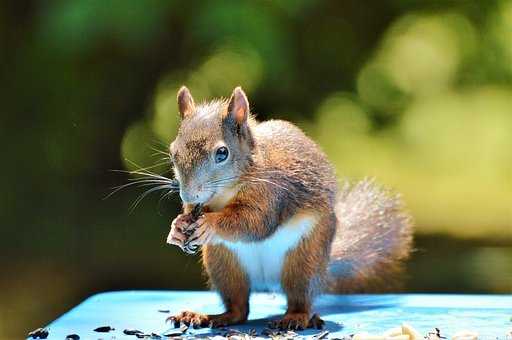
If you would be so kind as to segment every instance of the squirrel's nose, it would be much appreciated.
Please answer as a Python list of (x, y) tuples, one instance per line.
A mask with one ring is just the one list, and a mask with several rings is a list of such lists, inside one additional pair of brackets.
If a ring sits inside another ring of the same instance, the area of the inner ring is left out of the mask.
[(180, 190), (180, 196), (183, 202), (186, 203), (194, 203), (199, 199), (199, 195), (197, 194), (191, 194), (190, 192), (182, 190)]

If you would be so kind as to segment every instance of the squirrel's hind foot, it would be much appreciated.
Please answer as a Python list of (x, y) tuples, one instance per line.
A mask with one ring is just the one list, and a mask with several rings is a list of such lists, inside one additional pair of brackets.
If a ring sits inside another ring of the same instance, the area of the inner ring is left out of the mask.
[(236, 314), (238, 313), (231, 312), (226, 312), (221, 314), (215, 315), (211, 315), (210, 318), (209, 327), (212, 328), (218, 328), (225, 327), (230, 325), (237, 324), (245, 322), (245, 318), (242, 318), (241, 315)]
[(269, 327), (274, 329), (287, 330), (303, 330), (307, 328), (311, 328), (322, 329), (325, 323), (316, 313), (310, 319), (308, 313), (286, 313), (282, 319), (270, 322)]
[(183, 324), (187, 326), (191, 326), (194, 328), (208, 327), (210, 322), (209, 316), (204, 314), (187, 311), (184, 311), (174, 316), (172, 316), (166, 319), (166, 322), (172, 322), (174, 327), (176, 328)]
[(188, 311), (184, 311), (174, 316), (167, 318), (166, 322), (172, 322), (175, 328), (180, 327), (181, 324), (195, 328), (205, 328), (203, 327), (218, 328), (225, 327), (231, 325), (241, 323), (246, 320), (238, 314), (233, 312), (226, 312), (221, 314), (213, 315), (209, 315), (193, 312)]

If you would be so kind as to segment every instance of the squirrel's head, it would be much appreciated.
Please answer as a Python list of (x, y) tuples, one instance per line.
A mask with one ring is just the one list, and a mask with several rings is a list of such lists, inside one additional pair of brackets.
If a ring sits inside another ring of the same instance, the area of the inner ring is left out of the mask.
[(229, 100), (216, 100), (202, 104), (196, 105), (190, 92), (186, 87), (182, 87), (179, 91), (177, 96), (178, 106), (181, 118), (181, 122), (176, 139), (170, 144), (170, 154), (173, 164), (175, 175), (180, 184), (180, 196), (184, 203), (193, 204), (206, 204), (217, 195), (221, 195), (226, 190), (230, 190), (236, 186), (245, 169), (251, 162), (251, 158), (254, 142), (249, 125), (252, 120), (249, 110), (249, 105), (246, 95), (240, 87), (235, 88)]

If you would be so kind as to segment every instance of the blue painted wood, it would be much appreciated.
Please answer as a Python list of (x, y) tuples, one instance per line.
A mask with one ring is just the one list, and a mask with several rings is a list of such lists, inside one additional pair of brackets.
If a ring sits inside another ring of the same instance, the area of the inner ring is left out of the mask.
[[(358, 332), (368, 332), (372, 334), (378, 334), (390, 328), (398, 326), (403, 322), (407, 322), (423, 334), (438, 326), (445, 335), (450, 337), (454, 332), (462, 330), (474, 330), (480, 334), (480, 339), (507, 339), (506, 335), (512, 328), (512, 295), (447, 295), (405, 294), (403, 295), (326, 295), (317, 299), (315, 309), (326, 322), (326, 327), (330, 332), (329, 337), (340, 337)], [(126, 291), (105, 293), (94, 295), (53, 322), (48, 326), (50, 333), (49, 339), (64, 339), (66, 335), (73, 333), (80, 335), (81, 339), (111, 339), (113, 335), (117, 339), (137, 339), (133, 336), (127, 336), (122, 333), (125, 328), (134, 328), (149, 333), (153, 332), (162, 334), (172, 328), (163, 321), (170, 315), (158, 311), (162, 309), (169, 309), (171, 314), (186, 310), (214, 313), (223, 312), (221, 302), (216, 294), (211, 292)], [(269, 319), (274, 319), (285, 312), (286, 304), (285, 298), (278, 294), (256, 293), (251, 296), (251, 310), (248, 323), (241, 326), (231, 327), (246, 332), (252, 328), (262, 331)], [(117, 329), (109, 333), (97, 333), (92, 330), (100, 326), (111, 326)], [(189, 330), (190, 334), (213, 335), (217, 332), (203, 328), (202, 330)], [(302, 332), (306, 336), (318, 333), (315, 329)]]

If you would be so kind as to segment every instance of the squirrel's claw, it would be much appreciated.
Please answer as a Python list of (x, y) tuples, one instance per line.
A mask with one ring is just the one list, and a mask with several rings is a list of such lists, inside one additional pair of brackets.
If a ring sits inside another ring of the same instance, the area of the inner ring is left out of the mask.
[(208, 225), (203, 217), (201, 217), (194, 223), (189, 228), (193, 230), (193, 232), (185, 243), (185, 248), (188, 248), (191, 252), (196, 252), (199, 247), (210, 242), (214, 235), (212, 228)]
[(171, 225), (171, 229), (167, 237), (166, 243), (170, 244), (175, 245), (182, 247), (185, 242), (187, 238), (186, 234), (184, 232), (183, 228), (182, 215), (180, 215), (172, 221)]
[(282, 319), (273, 321), (269, 323), (269, 328), (273, 329), (288, 330), (303, 330), (307, 328), (315, 328), (320, 329), (324, 326), (324, 322), (316, 313), (309, 320), (307, 313), (290, 313), (285, 315)]
[(171, 316), (167, 318), (165, 322), (167, 323), (168, 322), (172, 322), (173, 327), (176, 328), (180, 327), (180, 322), (177, 318), (176, 316)]
[(303, 329), (303, 328), (297, 320), (293, 320), (292, 318), (288, 324), (288, 330), (296, 330)]
[(308, 328), (324, 329), (323, 328), (325, 324), (325, 321), (324, 321), (320, 318), (318, 314), (313, 314), (313, 315), (309, 321), (308, 326)]
[(191, 326), (196, 329), (203, 327), (207, 327), (210, 321), (208, 315), (187, 311), (185, 311), (178, 314), (179, 315), (172, 316), (166, 319), (166, 322), (171, 321), (173, 324), (174, 328), (178, 328), (182, 324), (188, 327)]

